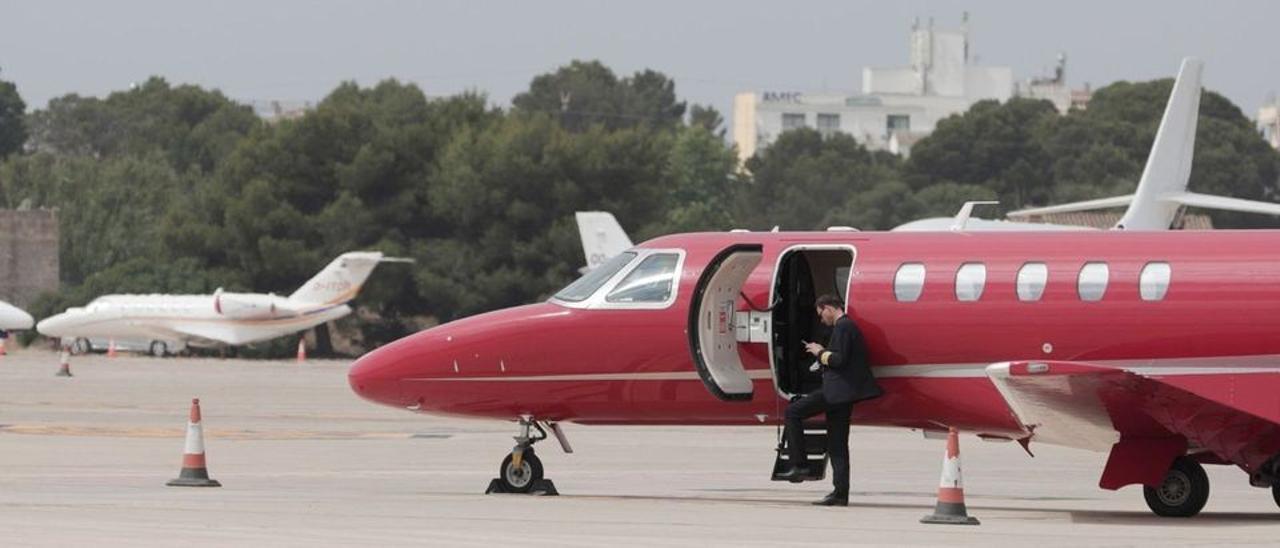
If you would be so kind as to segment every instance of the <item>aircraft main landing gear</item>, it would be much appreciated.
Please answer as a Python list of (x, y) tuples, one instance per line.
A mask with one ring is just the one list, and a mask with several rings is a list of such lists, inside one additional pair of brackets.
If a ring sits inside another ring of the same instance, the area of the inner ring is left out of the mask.
[[(545, 478), (543, 465), (532, 448), (535, 443), (549, 437), (545, 428), (530, 416), (522, 416), (519, 420), (520, 434), (514, 437), (517, 443), (501, 463), (498, 476), (490, 482), (485, 494), (500, 493), (510, 493), (552, 496), (559, 494), (553, 482)], [(551, 423), (550, 427), (567, 453), (573, 452), (557, 424)]]
[(1150, 509), (1157, 515), (1164, 517), (1190, 517), (1199, 513), (1206, 503), (1209, 495), (1209, 480), (1201, 464), (1187, 456), (1180, 456), (1174, 460), (1162, 483), (1157, 487), (1144, 486), (1144, 497)]

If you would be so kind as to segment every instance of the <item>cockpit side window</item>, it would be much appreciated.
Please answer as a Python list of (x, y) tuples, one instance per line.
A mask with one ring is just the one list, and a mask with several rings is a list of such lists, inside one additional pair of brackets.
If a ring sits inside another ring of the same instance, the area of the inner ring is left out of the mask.
[(554, 295), (554, 298), (568, 302), (579, 302), (587, 299), (618, 272), (638, 255), (634, 252), (625, 252), (618, 255), (594, 269), (589, 271)]
[(662, 303), (671, 298), (679, 255), (672, 253), (658, 253), (650, 255), (641, 261), (606, 297), (608, 303)]

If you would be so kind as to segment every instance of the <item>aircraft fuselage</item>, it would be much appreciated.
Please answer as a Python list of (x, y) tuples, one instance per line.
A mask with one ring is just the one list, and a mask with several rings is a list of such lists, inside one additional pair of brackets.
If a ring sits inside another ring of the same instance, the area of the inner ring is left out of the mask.
[(183, 341), (196, 346), (214, 344), (244, 344), (266, 340), (303, 330), (349, 314), (350, 308), (344, 304), (314, 306), (297, 312), (263, 315), (259, 317), (236, 317), (218, 310), (216, 295), (108, 295), (82, 307), (76, 307), (42, 320), (39, 325), (39, 331), (47, 336), (81, 338), (102, 338)]
[[(984, 435), (1104, 449), (1122, 435), (1160, 434), (1176, 428), (1153, 418), (1152, 403), (1109, 409), (1114, 440), (1086, 439), (1046, 427), (1043, 436), (1019, 419), (990, 376), (988, 366), (1004, 362), (1039, 361), (1085, 362), (1194, 387), (1196, 383), (1241, 385), (1225, 403), (1263, 418), (1235, 443), (1238, 458), (1219, 456), (1249, 469), (1280, 450), (1278, 390), (1280, 382), (1280, 280), (1280, 231), (1134, 232), (969, 233), (729, 233), (673, 235), (642, 243), (639, 250), (679, 250), (682, 255), (671, 304), (659, 308), (612, 307), (598, 299), (579, 304), (550, 301), (479, 315), (428, 329), (373, 351), (355, 363), (349, 376), (353, 389), (366, 399), (423, 412), (504, 419), (527, 415), (543, 420), (601, 424), (777, 425), (789, 395), (806, 386), (795, 364), (777, 358), (791, 346), (786, 338), (812, 337), (817, 332), (785, 333), (799, 327), (775, 325), (768, 343), (732, 341), (742, 370), (739, 376), (728, 357), (724, 379), (750, 379), (736, 388), (718, 387), (703, 361), (718, 351), (696, 340), (740, 329), (742, 313), (774, 303), (773, 321), (784, 320), (777, 307), (791, 306), (792, 325), (813, 314), (812, 295), (840, 291), (836, 285), (805, 288), (783, 283), (797, 253), (809, 253), (808, 264), (832, 266), (847, 256), (853, 264), (844, 292), (850, 313), (867, 339), (873, 370), (887, 395), (855, 406), (854, 423), (928, 429), (956, 428)], [(707, 280), (734, 247), (760, 253), (739, 293), (725, 292), (729, 307), (703, 307)], [(787, 302), (793, 290), (808, 302)], [(1082, 392), (1064, 397), (1099, 398)]]

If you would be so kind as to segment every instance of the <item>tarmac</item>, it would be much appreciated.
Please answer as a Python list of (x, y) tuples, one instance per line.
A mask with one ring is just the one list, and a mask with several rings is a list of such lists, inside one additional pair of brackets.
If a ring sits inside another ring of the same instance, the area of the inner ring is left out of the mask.
[[(575, 453), (566, 456), (552, 439), (537, 445), (538, 454), (562, 496), (482, 495), (516, 433), (515, 424), (417, 415), (364, 402), (348, 390), (345, 361), (288, 362), (97, 356), (72, 358), (72, 378), (54, 377), (59, 362), (53, 352), (30, 349), (0, 357), (0, 544), (7, 546), (84, 545), (175, 546), (233, 545), (600, 546), (984, 545), (1076, 546), (1273, 544), (1280, 535), (1280, 514), (1268, 490), (1248, 487), (1245, 475), (1232, 467), (1208, 467), (1213, 491), (1204, 513), (1192, 519), (1156, 518), (1148, 512), (1138, 487), (1106, 492), (1095, 486), (1106, 455), (1035, 444), (1032, 459), (1017, 444), (984, 442), (971, 435), (961, 437), (966, 502), (979, 527), (924, 525), (917, 520), (933, 511), (944, 443), (909, 430), (856, 428), (852, 434), (853, 491), (848, 508), (819, 508), (808, 505), (831, 489), (828, 482), (793, 485), (768, 481), (776, 435), (774, 427), (611, 427), (566, 425)], [(201, 398), (209, 474), (225, 486), (215, 489), (165, 487), (180, 471), (187, 413), (192, 397)]]

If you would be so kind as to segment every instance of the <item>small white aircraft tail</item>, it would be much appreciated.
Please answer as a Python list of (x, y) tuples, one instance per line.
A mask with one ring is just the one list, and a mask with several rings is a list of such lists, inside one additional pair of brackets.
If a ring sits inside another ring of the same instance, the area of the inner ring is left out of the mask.
[(1008, 212), (1009, 219), (1022, 220), (1035, 216), (1129, 206), (1114, 228), (1126, 230), (1168, 230), (1182, 208), (1187, 206), (1221, 210), (1280, 215), (1280, 204), (1187, 192), (1194, 152), (1201, 91), (1203, 62), (1195, 58), (1184, 58), (1141, 177), (1134, 194)]
[(634, 246), (630, 239), (611, 213), (601, 211), (575, 212), (575, 214), (586, 259), (584, 271), (594, 269), (613, 257)]
[(302, 304), (340, 304), (348, 302), (355, 297), (374, 268), (381, 262), (412, 262), (411, 259), (392, 258), (386, 257), (380, 252), (347, 252), (338, 257), (288, 297), (289, 301)]

